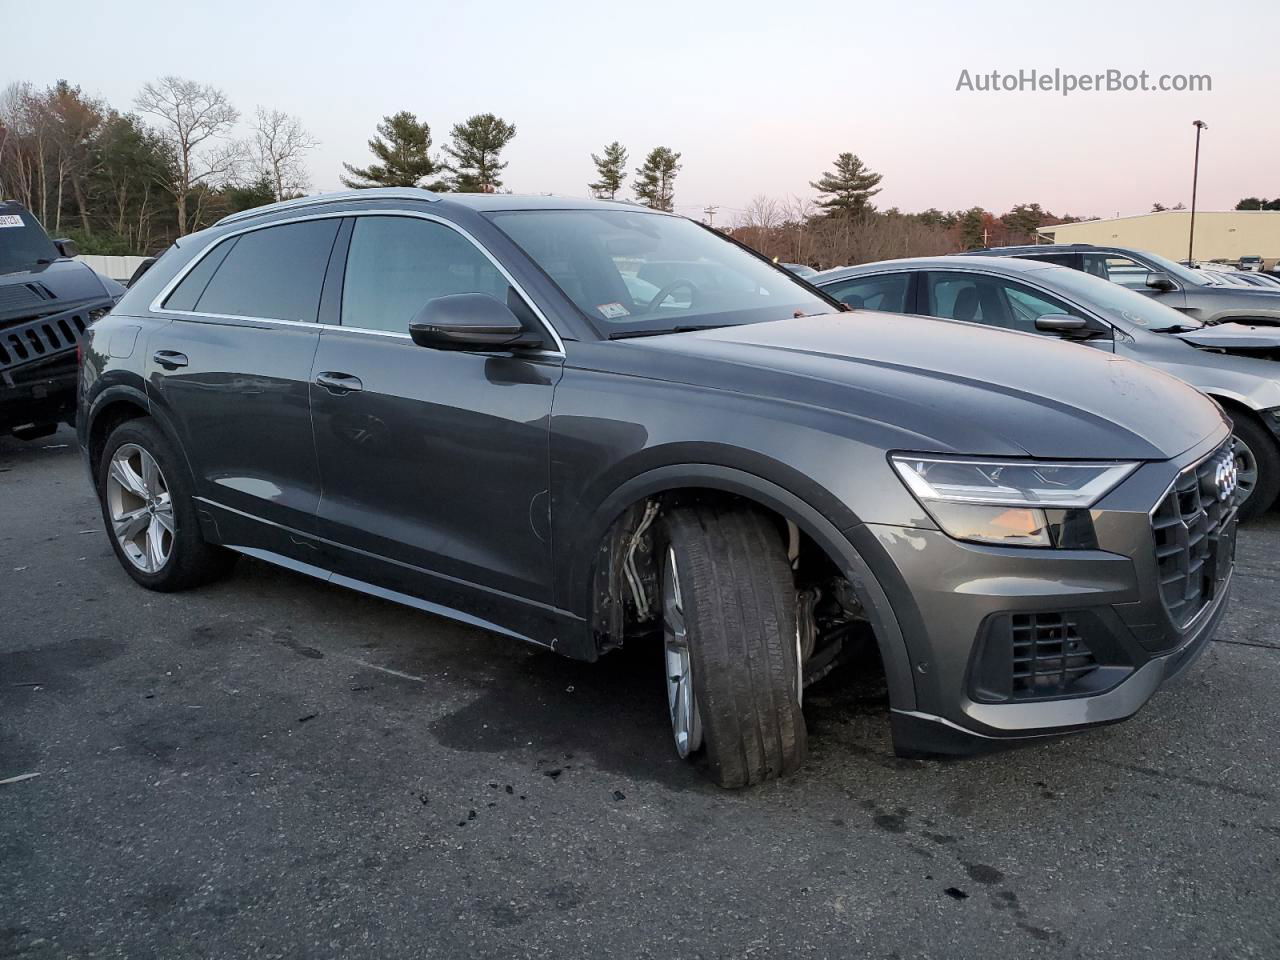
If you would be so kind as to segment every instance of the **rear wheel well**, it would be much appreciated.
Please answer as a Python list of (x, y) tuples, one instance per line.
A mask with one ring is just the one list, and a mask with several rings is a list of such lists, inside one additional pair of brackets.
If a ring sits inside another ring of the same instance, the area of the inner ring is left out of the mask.
[(651, 494), (629, 505), (617, 516), (598, 547), (592, 580), (591, 627), (597, 656), (623, 646), (628, 638), (641, 639), (651, 635), (659, 623), (660, 546), (656, 521), (662, 513), (691, 505), (748, 508), (766, 518), (785, 547), (792, 567), (802, 624), (806, 656), (823, 646), (823, 629), (863, 619), (863, 612), (838, 562), (791, 518), (771, 507), (743, 495), (709, 487), (684, 487)]
[(122, 424), (130, 420), (148, 416), (148, 411), (134, 400), (120, 399), (111, 402), (96, 414), (90, 425), (88, 436), (88, 449), (90, 464), (95, 476), (103, 454), (107, 440), (113, 431)]

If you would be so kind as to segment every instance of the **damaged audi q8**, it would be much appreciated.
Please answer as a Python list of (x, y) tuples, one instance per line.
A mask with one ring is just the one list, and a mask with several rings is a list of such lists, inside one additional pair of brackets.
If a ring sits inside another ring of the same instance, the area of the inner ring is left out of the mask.
[(255, 208), (176, 242), (89, 334), (81, 379), (79, 436), (112, 548), (129, 576), (151, 590), (181, 590), (221, 574), (239, 553), (592, 661), (624, 645), (654, 645), (653, 694), (665, 688), (673, 742), (680, 757), (704, 757), (711, 776), (726, 787), (754, 783), (795, 770), (807, 752), (802, 689), (826, 670), (851, 635), (873, 638), (887, 677), (894, 746), (904, 754), (962, 752), (1087, 728), (1129, 717), (1202, 651), (1228, 606), (1236, 519), (1236, 479), (1228, 423), (1217, 405), (1177, 379), (1105, 352), (946, 321), (845, 311), (837, 301), (715, 231), (680, 217), (614, 202), (372, 189)]

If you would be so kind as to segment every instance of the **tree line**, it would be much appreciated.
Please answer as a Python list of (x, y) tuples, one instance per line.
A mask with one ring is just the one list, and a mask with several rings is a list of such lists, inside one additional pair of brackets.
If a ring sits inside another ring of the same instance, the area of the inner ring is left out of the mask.
[[(124, 112), (62, 80), (43, 90), (18, 82), (0, 94), (0, 197), (18, 199), (55, 234), (72, 236), (86, 253), (153, 253), (179, 236), (209, 225), (226, 214), (301, 195), (312, 187), (305, 159), (319, 144), (297, 117), (260, 104), (242, 126), (240, 111), (219, 88), (167, 75), (144, 85)], [(818, 194), (815, 200), (754, 198), (729, 232), (773, 257), (823, 267), (885, 257), (944, 253), (975, 246), (1035, 242), (1037, 227), (1079, 219), (1055, 216), (1037, 204), (1021, 204), (998, 216), (976, 206), (965, 210), (906, 213), (873, 205), (883, 178), (852, 152), (843, 152), (809, 185)], [(347, 187), (400, 186), (459, 192), (504, 191), (505, 151), (517, 134), (517, 126), (492, 113), (479, 113), (450, 126), (447, 142), (436, 150), (430, 125), (408, 110), (384, 116), (367, 144), (370, 162), (344, 162), (341, 180)], [(673, 211), (676, 179), (682, 167), (682, 154), (665, 144), (651, 148), (637, 167), (629, 167), (630, 151), (617, 139), (590, 156), (597, 175), (586, 187), (595, 198), (621, 199), (628, 187), (635, 201), (658, 210)], [(1280, 201), (1241, 200), (1240, 209), (1280, 209)]]
[(298, 195), (311, 187), (303, 159), (317, 144), (296, 117), (260, 104), (248, 122), (248, 137), (232, 137), (242, 114), (219, 89), (168, 75), (143, 86), (129, 111), (119, 110), (62, 79), (44, 90), (27, 83), (14, 83), (0, 94), (0, 196), (21, 201), (55, 234), (72, 236), (85, 252), (130, 254), (158, 250), (179, 236), (208, 225), (225, 214)]
[(917, 213), (904, 213), (894, 206), (881, 211), (871, 201), (880, 192), (883, 176), (869, 169), (855, 153), (840, 152), (830, 169), (809, 184), (818, 194), (815, 201), (795, 196), (783, 200), (762, 195), (754, 196), (730, 232), (734, 237), (775, 259), (824, 268), (892, 258), (940, 255), (973, 248), (1035, 243), (1039, 227), (1083, 219), (1068, 215), (1056, 216), (1037, 203), (1019, 204), (1000, 216), (977, 206), (963, 210), (945, 211), (933, 208)]

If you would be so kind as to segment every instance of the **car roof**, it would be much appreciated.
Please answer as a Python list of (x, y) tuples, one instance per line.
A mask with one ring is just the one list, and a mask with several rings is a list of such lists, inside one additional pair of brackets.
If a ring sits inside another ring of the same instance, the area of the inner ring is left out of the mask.
[(1010, 257), (988, 257), (981, 260), (961, 255), (912, 258), (880, 261), (853, 266), (836, 268), (824, 271), (808, 279), (814, 284), (872, 272), (891, 272), (896, 269), (914, 270), (930, 268), (944, 268), (970, 270), (999, 270), (1014, 274), (1020, 274), (1059, 268), (1054, 264)]
[(329, 204), (357, 201), (386, 201), (435, 203), (481, 211), (591, 209), (625, 210), (666, 215), (630, 201), (571, 198), (543, 195), (489, 194), (479, 193), (441, 193), (418, 188), (385, 187), (352, 190), (312, 195), (240, 211), (222, 218), (214, 226), (246, 221), (292, 210), (305, 210)]
[(1018, 255), (1033, 253), (1039, 254), (1048, 253), (1081, 252), (1110, 249), (1125, 249), (1120, 247), (1082, 243), (1071, 244), (1041, 244), (1017, 245), (989, 248), (981, 248), (965, 251), (963, 255), (972, 256), (995, 256)]

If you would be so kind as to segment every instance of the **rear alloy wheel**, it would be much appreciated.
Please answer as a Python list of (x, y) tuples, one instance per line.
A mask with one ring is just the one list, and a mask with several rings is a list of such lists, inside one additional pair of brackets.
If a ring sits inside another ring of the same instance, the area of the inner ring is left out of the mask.
[(143, 417), (122, 423), (108, 436), (97, 469), (99, 495), (104, 521), (113, 549), (124, 568), (137, 583), (156, 591), (174, 591), (196, 586), (224, 575), (236, 558), (230, 551), (204, 541), (184, 467), (171, 443), (150, 418)]
[(801, 766), (807, 750), (807, 735), (800, 703), (801, 675), (797, 628), (797, 597), (784, 543), (776, 526), (767, 517), (744, 506), (696, 505), (671, 509), (664, 517), (666, 540), (661, 556), (662, 610), (667, 694), (672, 733), (678, 755), (688, 759), (704, 751), (709, 774), (719, 785), (736, 789), (788, 774)]
[(1274, 503), (1280, 490), (1280, 446), (1265, 428), (1246, 415), (1234, 414), (1233, 419), (1233, 450), (1241, 501), (1239, 515), (1242, 522), (1261, 515)]
[(158, 573), (168, 561), (173, 545), (174, 525), (173, 506), (167, 483), (154, 457), (136, 444), (128, 443), (118, 448), (111, 459), (107, 475), (107, 502), (112, 530), (122, 553), (138, 570), (148, 574)]

